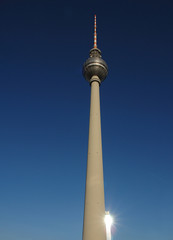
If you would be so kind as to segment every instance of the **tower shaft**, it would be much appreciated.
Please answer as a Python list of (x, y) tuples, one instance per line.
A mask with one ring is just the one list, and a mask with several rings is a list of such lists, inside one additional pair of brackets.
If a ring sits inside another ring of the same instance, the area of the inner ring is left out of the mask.
[(100, 80), (97, 76), (93, 76), (90, 81), (91, 83), (91, 89), (90, 110), (89, 133), (88, 147), (87, 170), (86, 182), (85, 197), (84, 221), (83, 224), (83, 240), (106, 240), (106, 234), (104, 220), (105, 213), (104, 190), (103, 172), (102, 149), (101, 130), (100, 107), (100, 95), (99, 90)]

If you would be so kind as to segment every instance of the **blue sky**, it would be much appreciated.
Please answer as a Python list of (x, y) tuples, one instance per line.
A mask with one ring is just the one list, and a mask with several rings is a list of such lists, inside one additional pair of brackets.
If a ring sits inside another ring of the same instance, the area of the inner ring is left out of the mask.
[(173, 44), (173, 21), (172, 16), (173, 4), (169, 1), (86, 1), (17, 1), (0, 1), (0, 116), (0, 240), (70, 240), (82, 239), (82, 232), (89, 120), (90, 87), (81, 74), (83, 62), (89, 57), (89, 51), (93, 45), (93, 22), (95, 12), (97, 17), (98, 47), (102, 50), (102, 54), (109, 67), (109, 75), (100, 87), (101, 97), (102, 132), (106, 210), (111, 212), (117, 223), (113, 230), (113, 239), (120, 240), (154, 240), (173, 239), (172, 226), (173, 204), (173, 193), (172, 189), (173, 179), (173, 113), (172, 109), (173, 101)]

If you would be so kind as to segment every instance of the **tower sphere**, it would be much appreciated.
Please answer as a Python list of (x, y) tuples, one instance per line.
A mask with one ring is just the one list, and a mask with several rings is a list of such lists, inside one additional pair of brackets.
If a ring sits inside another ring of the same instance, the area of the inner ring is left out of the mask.
[(86, 80), (90, 82), (90, 81), (93, 76), (97, 76), (101, 82), (105, 79), (108, 73), (108, 67), (106, 63), (101, 57), (101, 52), (98, 48), (94, 48), (90, 50), (90, 56), (86, 61), (83, 66), (83, 75)]

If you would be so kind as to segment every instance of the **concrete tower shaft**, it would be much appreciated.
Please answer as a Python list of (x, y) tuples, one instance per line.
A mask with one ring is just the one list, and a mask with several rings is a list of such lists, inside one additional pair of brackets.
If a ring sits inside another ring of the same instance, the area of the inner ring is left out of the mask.
[(91, 87), (90, 115), (89, 128), (88, 152), (87, 165), (86, 187), (85, 192), (85, 207), (84, 212), (83, 235), (83, 240), (105, 240), (106, 236), (104, 220), (105, 211), (104, 192), (103, 172), (102, 151), (101, 131), (100, 110), (99, 82), (98, 76), (94, 76), (92, 80)]
[[(106, 229), (104, 221), (105, 212), (104, 189), (103, 171), (102, 148), (101, 128), (100, 107), (100, 91), (99, 87), (102, 81), (106, 78), (108, 71), (107, 65), (101, 57), (101, 51), (97, 48), (97, 44), (94, 37), (94, 47), (90, 52), (90, 58), (84, 63), (83, 70), (83, 74), (87, 81), (89, 81), (91, 86), (90, 112), (89, 129), (88, 149), (87, 168), (85, 198), (84, 218), (83, 225), (83, 240), (106, 240)], [(94, 27), (94, 36), (96, 35), (96, 30)], [(95, 27), (96, 25), (96, 15), (95, 17)]]

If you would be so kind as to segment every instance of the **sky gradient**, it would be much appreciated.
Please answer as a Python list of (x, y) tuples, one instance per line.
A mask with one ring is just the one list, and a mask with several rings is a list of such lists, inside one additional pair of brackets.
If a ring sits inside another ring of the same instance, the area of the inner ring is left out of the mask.
[(109, 75), (100, 87), (101, 95), (101, 114), (106, 210), (110, 211), (115, 218), (116, 224), (113, 228), (113, 240), (173, 240), (172, 226), (173, 206), (173, 65), (173, 4), (169, 1), (84, 1), (24, 1), (18, 0), (8, 1), (1, 0), (0, 5), (0, 240), (82, 240), (82, 232), (89, 120), (90, 87), (82, 75), (82, 65), (89, 55), (89, 51), (93, 46), (93, 28), (94, 14), (97, 14), (98, 47), (102, 52), (103, 59), (107, 62), (109, 69)]

